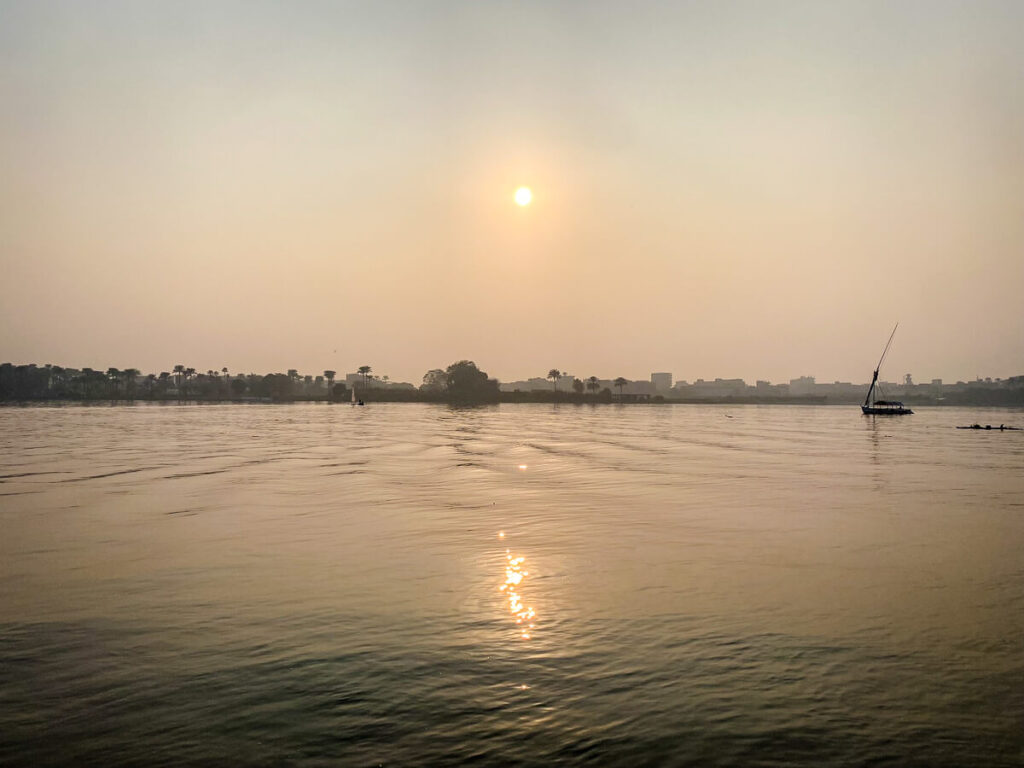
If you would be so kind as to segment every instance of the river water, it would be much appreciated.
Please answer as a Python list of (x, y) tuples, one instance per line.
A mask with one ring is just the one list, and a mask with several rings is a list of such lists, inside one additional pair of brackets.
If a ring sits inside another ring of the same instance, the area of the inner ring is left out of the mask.
[(957, 423), (1024, 424), (1024, 412), (921, 408), (913, 417), (863, 418), (855, 407), (505, 405), (467, 410), (416, 404), (11, 407), (0, 409), (0, 758), (6, 764), (403, 765), (1022, 765), (1024, 754), (1024, 432), (957, 431)]

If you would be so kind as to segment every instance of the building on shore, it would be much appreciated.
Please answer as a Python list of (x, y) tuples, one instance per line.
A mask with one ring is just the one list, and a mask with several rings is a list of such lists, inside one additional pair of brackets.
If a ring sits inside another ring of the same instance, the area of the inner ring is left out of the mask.
[(673, 384), (673, 374), (670, 372), (652, 372), (650, 378), (650, 382), (656, 391), (663, 394), (671, 391)]

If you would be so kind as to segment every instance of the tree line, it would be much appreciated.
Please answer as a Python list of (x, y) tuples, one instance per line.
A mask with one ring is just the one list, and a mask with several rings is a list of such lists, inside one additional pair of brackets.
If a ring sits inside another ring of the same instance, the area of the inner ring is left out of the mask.
[[(574, 392), (578, 395), (582, 395), (585, 389), (592, 395), (597, 395), (602, 389), (599, 378), (595, 376), (591, 376), (585, 381), (578, 378), (574, 378), (571, 385)], [(557, 392), (557, 385), (563, 374), (558, 368), (550, 369), (546, 377), (552, 381), (553, 387), (553, 391)], [(623, 388), (631, 382), (623, 377), (619, 377), (614, 380), (613, 385), (619, 389), (619, 395), (621, 400)]]
[[(227, 367), (203, 371), (178, 363), (165, 372), (143, 374), (135, 367), (96, 369), (86, 367), (79, 369), (50, 364), (42, 365), (1, 363), (0, 368), (0, 400), (14, 401), (37, 400), (101, 400), (124, 401), (144, 400), (171, 401), (267, 400), (274, 401), (309, 400), (343, 401), (352, 397), (352, 391), (345, 382), (336, 382), (337, 372), (329, 369), (317, 375), (304, 375), (294, 368), (282, 373), (230, 373)], [(460, 360), (448, 366), (427, 371), (418, 387), (390, 382), (388, 375), (376, 376), (371, 365), (357, 367), (358, 378), (353, 384), (361, 399), (385, 401), (417, 401), (484, 402), (545, 400), (610, 402), (613, 394), (594, 375), (585, 380), (573, 378), (570, 392), (557, 389), (563, 373), (553, 367), (546, 377), (552, 381), (552, 392), (501, 392), (498, 380), (490, 377), (471, 360)], [(620, 376), (612, 382), (622, 400), (622, 390), (630, 381)]]
[(245, 396), (286, 398), (299, 394), (315, 395), (318, 389), (325, 395), (330, 390), (322, 385), (324, 377), (300, 376), (294, 368), (286, 373), (230, 375), (228, 369), (200, 371), (182, 364), (176, 365), (169, 371), (144, 375), (137, 368), (78, 369), (49, 364), (43, 366), (2, 363), (0, 367), (0, 399), (9, 400), (56, 399), (83, 400), (112, 400), (237, 399)]
[[(143, 375), (138, 368), (77, 369), (50, 364), (42, 365), (1, 363), (0, 368), (0, 400), (233, 400), (254, 399), (280, 401), (297, 400), (347, 400), (352, 394), (346, 382), (335, 382), (337, 371), (324, 370), (322, 375), (303, 375), (293, 368), (284, 373), (249, 374), (231, 374), (228, 369), (200, 371), (182, 364), (174, 365), (171, 370)], [(388, 400), (408, 399), (470, 401), (498, 401), (498, 380), (490, 378), (471, 361), (461, 360), (443, 370), (435, 369), (428, 372), (418, 390), (406, 384), (402, 390), (391, 383), (388, 376), (375, 376), (370, 365), (358, 367), (360, 396), (364, 398), (372, 393), (375, 399)]]

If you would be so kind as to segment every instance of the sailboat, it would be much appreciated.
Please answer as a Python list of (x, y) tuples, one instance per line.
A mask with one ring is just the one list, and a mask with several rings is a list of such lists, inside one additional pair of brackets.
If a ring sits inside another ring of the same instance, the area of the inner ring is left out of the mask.
[(880, 394), (877, 382), (881, 365), (888, 351), (899, 323), (896, 323), (874, 372), (872, 381), (863, 405), (861, 406), (863, 415), (902, 415), (913, 414), (912, 410), (904, 406), (903, 402), (880, 399), (873, 399), (877, 390)]

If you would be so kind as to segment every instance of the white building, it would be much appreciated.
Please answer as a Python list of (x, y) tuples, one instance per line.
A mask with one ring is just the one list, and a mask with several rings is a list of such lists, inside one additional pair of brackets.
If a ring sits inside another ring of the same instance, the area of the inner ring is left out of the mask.
[(655, 390), (659, 392), (666, 392), (672, 389), (673, 383), (673, 375), (669, 372), (654, 372), (656, 373), (651, 373), (650, 380)]
[(795, 379), (791, 379), (789, 383), (789, 388), (790, 394), (797, 396), (814, 394), (816, 382), (814, 376), (802, 376)]

